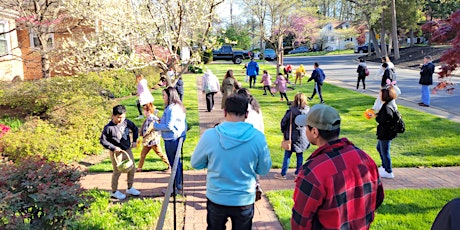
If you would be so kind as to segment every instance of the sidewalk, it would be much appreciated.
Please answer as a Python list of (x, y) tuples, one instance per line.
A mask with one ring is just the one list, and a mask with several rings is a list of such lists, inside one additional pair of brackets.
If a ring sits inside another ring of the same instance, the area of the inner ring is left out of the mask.
[[(442, 168), (394, 168), (395, 179), (383, 179), (384, 189), (415, 188), (456, 188), (460, 187), (460, 167), (444, 167)], [(206, 170), (190, 170), (184, 172), (184, 193), (186, 197), (185, 211), (185, 230), (197, 230), (206, 229)], [(162, 196), (161, 190), (167, 186), (169, 174), (158, 172), (143, 172), (141, 173), (136, 173), (134, 185), (141, 192), (141, 197), (158, 197)], [(255, 213), (253, 221), (253, 229), (262, 230), (266, 229), (277, 230), (282, 228), (274, 212), (272, 207), (264, 195), (261, 200), (255, 203)], [(200, 133), (222, 121), (224, 116), (221, 107), (221, 93), (215, 94), (215, 109), (211, 112), (206, 112), (205, 96), (198, 90), (198, 106), (200, 121)], [(264, 192), (285, 189), (294, 189), (294, 169), (288, 169), (287, 180), (282, 180), (274, 179), (274, 174), (279, 173), (280, 169), (271, 169), (268, 175), (260, 177), (260, 183)], [(86, 189), (97, 188), (110, 191), (111, 173), (94, 173), (86, 176), (81, 180), (82, 186)], [(125, 173), (120, 177), (120, 189), (124, 192)], [(196, 81), (199, 90), (201, 86), (201, 76)], [(231, 226), (228, 222), (227, 227)]]

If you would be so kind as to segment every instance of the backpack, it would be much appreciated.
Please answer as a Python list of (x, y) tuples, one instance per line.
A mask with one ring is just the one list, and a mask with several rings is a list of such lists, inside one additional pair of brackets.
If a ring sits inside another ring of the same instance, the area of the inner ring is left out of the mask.
[(364, 67), (365, 75), (365, 76), (369, 76), (370, 74), (370, 73), (367, 67)]
[(391, 107), (389, 107), (393, 112), (393, 117), (396, 117), (396, 121), (392, 124), (391, 129), (394, 133), (404, 133), (405, 131), (405, 124), (399, 111)]

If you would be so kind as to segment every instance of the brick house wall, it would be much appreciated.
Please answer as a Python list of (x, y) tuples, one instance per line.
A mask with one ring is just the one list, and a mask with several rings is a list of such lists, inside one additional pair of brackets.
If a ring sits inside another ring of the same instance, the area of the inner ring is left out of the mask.
[[(34, 52), (34, 47), (31, 47), (32, 43), (30, 34), (28, 29), (23, 29), (18, 31), (18, 36), (23, 58), (24, 80), (30, 80), (39, 79), (42, 77), (41, 62), (41, 58), (38, 52)], [(59, 49), (64, 39), (71, 36), (69, 32), (65, 28), (65, 26), (71, 23), (75, 23), (71, 20), (63, 20), (61, 23), (61, 28), (57, 27), (53, 36), (53, 45), (54, 49)], [(50, 62), (51, 77), (59, 75), (64, 75), (66, 74), (57, 74), (55, 70), (60, 67), (55, 65), (53, 60), (58, 60), (63, 57), (50, 54), (51, 64)], [(82, 32), (87, 34), (95, 31), (95, 29), (90, 27), (84, 26), (80, 26), (72, 29), (72, 32), (77, 34)], [(67, 75), (71, 75), (75, 73), (71, 73)]]

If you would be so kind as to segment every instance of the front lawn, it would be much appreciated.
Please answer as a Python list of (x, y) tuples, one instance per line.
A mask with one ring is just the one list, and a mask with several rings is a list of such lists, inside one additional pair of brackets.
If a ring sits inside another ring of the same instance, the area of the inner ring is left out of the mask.
[[(460, 124), (403, 106), (398, 106), (406, 124), (406, 132), (393, 140), (391, 148), (393, 167), (440, 166), (460, 166), (460, 155), (458, 151), (460, 144), (458, 140), (460, 133)], [(365, 110), (372, 107), (375, 98), (350, 90), (331, 85), (326, 83), (323, 87), (323, 95), (327, 105), (331, 105), (339, 111), (342, 119), (341, 136), (346, 137), (366, 152), (380, 165), (380, 159), (375, 147), (377, 142), (376, 135), (376, 123), (374, 119), (366, 120), (363, 114)], [(266, 138), (270, 149), (274, 168), (281, 168), (284, 153), (279, 146), (282, 138), (279, 123), (288, 107), (285, 102), (279, 101), (279, 93), (273, 97), (269, 95), (264, 96), (261, 83), (257, 82), (256, 88), (249, 90), (259, 102), (262, 108), (264, 118)], [(184, 169), (191, 169), (189, 161), (194, 148), (199, 138), (199, 125), (196, 77), (202, 74), (187, 74), (183, 76), (185, 87), (184, 103), (187, 109), (187, 122), (192, 125), (192, 129), (187, 133), (187, 139), (184, 145)], [(221, 81), (227, 69), (233, 69), (235, 77), (241, 82), (243, 87), (249, 88), (248, 83), (244, 82), (245, 74), (244, 65), (211, 64), (204, 67), (211, 69)], [(306, 83), (307, 76), (301, 86), (291, 86), (291, 90), (286, 93), (291, 100), (298, 91), (310, 96), (313, 88), (313, 82)], [(144, 169), (149, 170), (161, 170), (165, 167), (157, 156), (153, 153), (149, 153)], [(133, 120), (138, 114), (135, 105), (135, 97), (121, 101), (127, 106), (129, 119)], [(106, 160), (104, 166), (98, 165), (90, 167), (91, 171), (111, 171), (110, 160)], [(155, 104), (159, 110), (163, 111), (163, 103), (161, 99), (161, 91), (157, 90), (152, 93), (156, 99)], [(268, 70), (274, 80), (276, 70), (274, 65), (260, 64), (260, 70)], [(313, 152), (316, 146), (312, 146), (304, 153), (305, 159)], [(319, 102), (318, 96), (310, 102), (310, 106)], [(136, 161), (139, 156), (140, 148), (134, 150)], [(135, 120), (137, 124), (141, 125), (141, 120)], [(294, 167), (295, 161), (291, 161), (291, 167)], [(311, 74), (311, 69), (307, 69), (307, 74)], [(260, 81), (261, 76), (256, 80)]]
[[(433, 222), (439, 212), (444, 205), (451, 200), (458, 197), (460, 193), (460, 187), (453, 189), (409, 189), (385, 190), (385, 199), (382, 205), (377, 209), (374, 222), (371, 225), (371, 229), (394, 230), (403, 230), (407, 229), (416, 230), (421, 230), (430, 229)], [(281, 190), (279, 191), (271, 191), (266, 193), (269, 200), (272, 205), (279, 220), (285, 230), (291, 229), (290, 222), (293, 204), (293, 190)]]

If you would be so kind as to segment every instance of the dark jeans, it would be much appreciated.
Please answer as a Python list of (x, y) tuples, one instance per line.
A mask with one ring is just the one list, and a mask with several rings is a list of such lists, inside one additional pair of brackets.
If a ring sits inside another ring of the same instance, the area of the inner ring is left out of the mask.
[(280, 96), (282, 100), (284, 95), (284, 97), (288, 103), (289, 101), (289, 100), (286, 93), (285, 92), (283, 93), (284, 92), (280, 92)]
[(297, 175), (303, 162), (303, 152), (298, 153), (291, 151), (285, 150), (283, 162), (282, 166), (281, 175), (285, 176), (289, 167), (290, 160), (292, 153), (296, 153), (297, 162), (296, 165), (295, 175)]
[(140, 104), (139, 100), (136, 100), (137, 106), (138, 111), (140, 116), (143, 115), (142, 108)]
[(315, 87), (312, 94), (311, 99), (313, 99), (317, 92), (321, 102), (323, 102), (322, 93), (321, 88), (323, 84), (321, 83), (315, 82)]
[(254, 85), (255, 88), (256, 80), (256, 75), (252, 75), (254, 76), (249, 76), (249, 83), (251, 89)]
[(264, 85), (264, 95), (268, 94), (267, 93), (267, 89), (268, 91), (272, 96), (275, 94), (272, 93), (269, 85)]
[(206, 94), (206, 99), (207, 111), (210, 112), (214, 106), (214, 94), (217, 92), (211, 92)]
[(254, 214), (254, 204), (249, 205), (245, 206), (225, 206), (214, 203), (207, 198), (207, 230), (225, 230), (226, 226), (227, 218), (230, 217), (232, 224), (232, 229), (245, 230), (251, 230), (252, 226), (252, 221)]
[[(180, 138), (179, 138), (175, 140), (166, 140), (164, 141), (165, 145), (165, 149), (168, 160), (171, 166), (171, 170), (173, 167), (174, 162), (175, 158), (175, 155), (178, 147), (179, 141)], [(179, 161), (175, 177), (176, 184), (176, 188), (178, 189), (182, 189), (182, 163), (179, 159)], [(185, 142), (185, 138), (184, 136), (184, 141), (182, 142)]]
[(363, 87), (363, 89), (367, 88), (365, 86), (365, 77), (358, 77), (357, 84), (356, 90), (357, 89), (359, 88), (360, 81), (362, 81)]
[(392, 173), (392, 164), (391, 160), (390, 153), (391, 140), (378, 140), (377, 147), (376, 146), (377, 150), (378, 151), (382, 161), (382, 166), (385, 170), (386, 172), (391, 173)]

